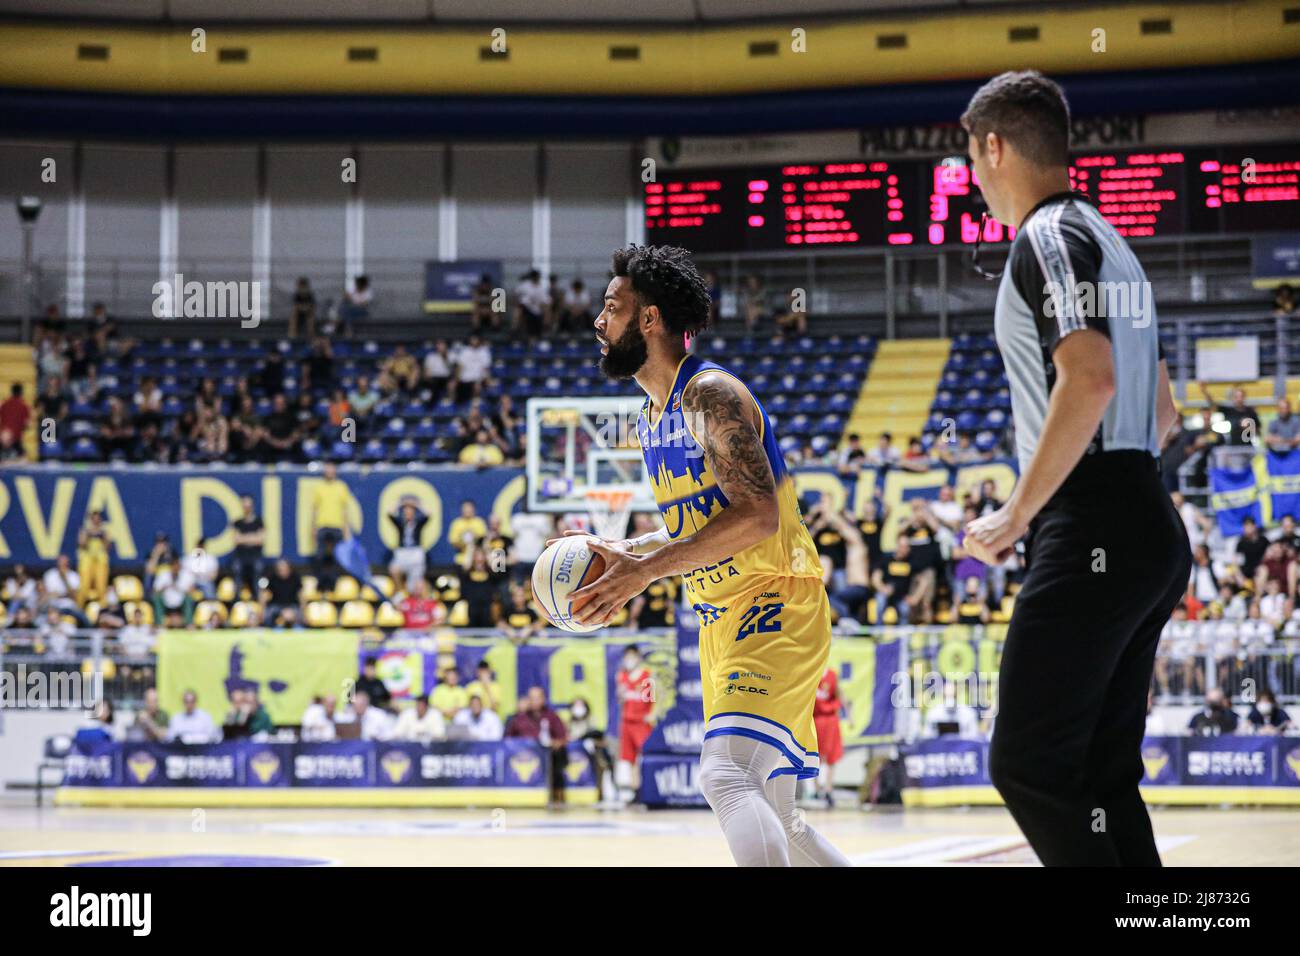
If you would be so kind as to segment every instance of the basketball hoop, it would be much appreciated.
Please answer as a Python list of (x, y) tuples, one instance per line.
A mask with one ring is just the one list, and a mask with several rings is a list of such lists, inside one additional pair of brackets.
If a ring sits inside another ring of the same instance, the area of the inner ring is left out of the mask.
[(633, 496), (633, 490), (625, 488), (600, 486), (586, 488), (582, 494), (586, 500), (591, 530), (601, 538), (619, 540), (625, 538), (627, 534)]

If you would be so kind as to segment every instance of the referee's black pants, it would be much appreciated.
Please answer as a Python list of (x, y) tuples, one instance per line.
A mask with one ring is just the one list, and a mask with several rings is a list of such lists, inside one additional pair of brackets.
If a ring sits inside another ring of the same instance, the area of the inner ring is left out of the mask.
[(1044, 865), (1160, 866), (1150, 820), (1138, 789), (1143, 773), (1140, 751), (1155, 653), (1161, 631), (1187, 587), (1191, 561), (1187, 532), (1162, 485), (1154, 458), (1141, 452), (1120, 451), (1088, 456), (1032, 523), (1028, 541), (1029, 571), (1015, 604), (1001, 659), (998, 707), (990, 754), (990, 778)]

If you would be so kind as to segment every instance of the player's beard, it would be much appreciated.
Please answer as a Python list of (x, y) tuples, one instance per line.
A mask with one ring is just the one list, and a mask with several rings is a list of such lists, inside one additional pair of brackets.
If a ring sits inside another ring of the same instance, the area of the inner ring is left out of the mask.
[(607, 352), (600, 360), (599, 367), (602, 373), (612, 380), (620, 380), (630, 378), (642, 368), (648, 357), (647, 343), (640, 329), (639, 312), (637, 317), (631, 322), (619, 339), (608, 341)]

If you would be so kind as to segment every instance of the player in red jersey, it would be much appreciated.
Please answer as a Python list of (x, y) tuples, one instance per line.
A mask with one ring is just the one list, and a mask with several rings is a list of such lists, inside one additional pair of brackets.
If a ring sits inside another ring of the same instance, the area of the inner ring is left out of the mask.
[(639, 790), (639, 771), (641, 751), (653, 728), (651, 721), (653, 709), (653, 679), (650, 669), (644, 665), (640, 651), (635, 645), (629, 645), (624, 651), (622, 666), (617, 675), (617, 680), (621, 704), (620, 737), (620, 777), (629, 782), (632, 794)]
[(820, 767), (816, 782), (816, 794), (829, 807), (833, 807), (832, 790), (832, 775), (834, 765), (839, 762), (843, 754), (840, 718), (843, 702), (838, 690), (838, 678), (833, 666), (828, 666), (817, 688), (813, 713), (820, 759)]

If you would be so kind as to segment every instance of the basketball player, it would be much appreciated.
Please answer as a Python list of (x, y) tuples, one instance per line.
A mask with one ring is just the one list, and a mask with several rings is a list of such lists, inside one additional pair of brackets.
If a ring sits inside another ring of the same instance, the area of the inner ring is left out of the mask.
[(828, 660), (831, 626), (820, 562), (798, 508), (793, 480), (787, 471), (766, 413), (743, 382), (721, 367), (687, 353), (684, 340), (709, 324), (709, 291), (685, 249), (634, 246), (613, 253), (613, 272), (595, 328), (602, 348), (601, 370), (612, 379), (634, 378), (648, 395), (636, 427), (665, 528), (631, 539), (592, 546), (607, 562), (601, 577), (571, 594), (577, 621), (603, 625), (654, 580), (679, 573), (700, 621), (700, 657), (706, 725), (699, 780), (737, 863), (744, 866), (848, 865), (848, 860), (795, 814), (796, 780), (816, 777), (819, 768), (812, 708)]
[[(1027, 533), (1028, 575), (1015, 603), (1001, 661), (999, 705), (990, 754), (991, 779), (1044, 865), (1160, 865), (1152, 827), (1138, 789), (1147, 695), (1159, 636), (1190, 578), (1190, 547), (1184, 527), (1160, 481), (1157, 456), (1177, 416), (1158, 342), (1156, 315), (1143, 269), (1123, 239), (1086, 199), (1068, 191), (1069, 108), (1058, 85), (1034, 71), (1000, 74), (977, 91), (962, 119), (973, 169), (992, 217), (1017, 229), (996, 299), (995, 330), (1010, 382), (1020, 473), (1014, 492), (1002, 507), (969, 523), (963, 546), (981, 562), (999, 564)], [(1145, 292), (1111, 300), (1109, 289)], [(1110, 302), (1129, 304), (1107, 314)]]

